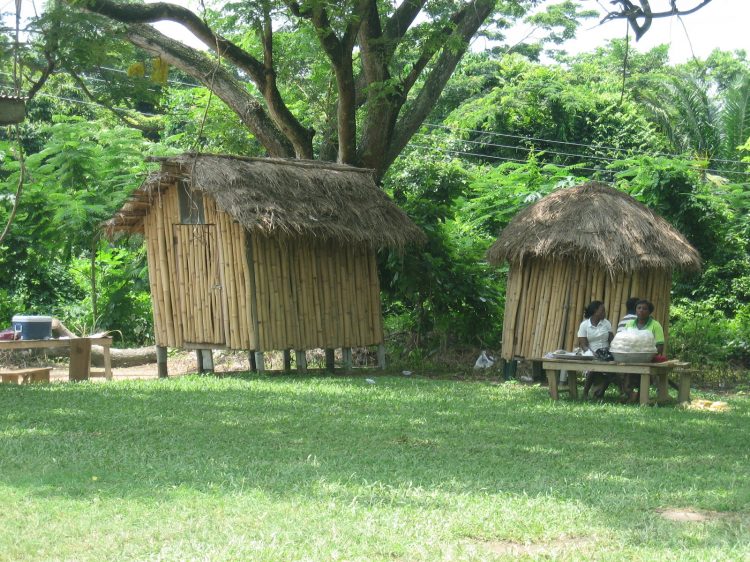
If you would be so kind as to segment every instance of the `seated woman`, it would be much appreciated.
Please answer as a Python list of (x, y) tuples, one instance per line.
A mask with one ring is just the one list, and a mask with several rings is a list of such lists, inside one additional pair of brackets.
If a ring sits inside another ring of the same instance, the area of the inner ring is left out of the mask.
[[(610, 343), (614, 337), (611, 324), (606, 318), (606, 310), (602, 301), (595, 300), (588, 304), (584, 312), (584, 319), (579, 326), (578, 335), (579, 347), (584, 351), (590, 350), (593, 354), (600, 349), (608, 349)], [(595, 397), (602, 397), (613, 376), (600, 373), (587, 372), (583, 392), (584, 397), (587, 397), (595, 376), (604, 378), (604, 385), (595, 391)]]
[[(664, 355), (665, 339), (663, 329), (660, 323), (651, 316), (654, 310), (654, 305), (646, 299), (642, 299), (637, 302), (635, 312), (636, 318), (626, 322), (625, 329), (649, 330), (653, 335), (657, 351), (657, 355)], [(638, 399), (638, 389), (636, 386), (640, 377), (627, 375), (623, 387), (624, 392), (630, 392), (629, 402), (636, 402)], [(670, 385), (676, 388), (675, 382), (669, 381)]]
[(624, 329), (629, 329), (648, 330), (653, 334), (658, 355), (663, 355), (665, 341), (663, 329), (660, 323), (650, 316), (654, 310), (654, 306), (650, 301), (643, 299), (636, 304), (636, 318), (627, 322)]

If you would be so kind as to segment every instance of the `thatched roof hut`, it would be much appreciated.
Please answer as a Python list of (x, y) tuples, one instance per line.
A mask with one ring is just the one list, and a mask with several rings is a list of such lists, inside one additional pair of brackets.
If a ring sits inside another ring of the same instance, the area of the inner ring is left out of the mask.
[(143, 233), (147, 244), (157, 346), (196, 348), (227, 348), (257, 351), (365, 346), (383, 343), (383, 335), (375, 252), (379, 247), (400, 247), (425, 241), (424, 235), (373, 181), (371, 171), (340, 165), (307, 161), (197, 154), (156, 159), (161, 165), (104, 226), (110, 235), (120, 232)]
[(425, 235), (406, 215), (373, 181), (372, 171), (331, 163), (290, 159), (260, 158), (188, 153), (177, 156), (150, 159), (162, 163), (161, 169), (151, 174), (116, 215), (104, 224), (111, 234), (119, 231), (142, 232), (145, 203), (166, 184), (179, 181), (189, 181), (192, 189), (203, 192), (214, 198), (219, 209), (227, 213), (249, 231), (268, 236), (275, 235), (299, 236), (321, 240), (333, 240), (347, 244), (364, 244), (372, 248), (389, 247), (401, 248), (409, 244), (420, 244), (426, 241)]
[(585, 305), (592, 300), (604, 300), (610, 320), (616, 322), (624, 313), (624, 302), (631, 296), (647, 298), (656, 304), (655, 316), (667, 331), (672, 274), (674, 270), (700, 270), (700, 255), (681, 234), (662, 218), (627, 194), (602, 183), (590, 182), (576, 187), (558, 190), (520, 212), (502, 232), (486, 255), (491, 264), (499, 265), (506, 261), (511, 264), (507, 289), (502, 355), (504, 359), (541, 357), (546, 352), (561, 348), (570, 349), (576, 344), (576, 332)]

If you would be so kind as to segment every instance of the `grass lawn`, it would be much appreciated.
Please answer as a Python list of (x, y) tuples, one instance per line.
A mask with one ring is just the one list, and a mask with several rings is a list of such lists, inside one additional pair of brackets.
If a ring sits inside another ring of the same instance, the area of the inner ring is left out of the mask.
[[(177, 379), (26, 386), (0, 385), (0, 560), (480, 560), (530, 558), (620, 560), (750, 560), (750, 398), (730, 396), (728, 413), (549, 400), (544, 387), (383, 376), (370, 385), (363, 377), (254, 376), (226, 378), (190, 376)], [(672, 521), (663, 516), (666, 509), (684, 510), (704, 521)]]

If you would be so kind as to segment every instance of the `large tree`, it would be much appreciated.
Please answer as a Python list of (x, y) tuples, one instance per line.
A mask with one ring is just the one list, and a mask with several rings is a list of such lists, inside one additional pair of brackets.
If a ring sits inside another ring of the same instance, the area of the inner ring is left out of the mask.
[[(231, 108), (272, 157), (318, 158), (372, 168), (380, 179), (432, 111), (454, 70), (474, 38), (481, 34), (507, 50), (520, 47), (505, 44), (504, 31), (523, 18), (534, 27), (548, 30), (547, 40), (559, 42), (573, 35), (580, 17), (594, 13), (581, 11), (582, 2), (541, 0), (249, 0), (214, 3), (216, 10), (204, 9), (200, 15), (180, 5), (162, 2), (147, 4), (105, 0), (57, 0), (118, 23), (125, 37), (133, 44), (200, 81)], [(648, 0), (610, 2), (616, 8), (604, 19), (627, 18), (639, 34), (644, 33), (653, 18), (690, 13), (712, 0), (669, 0), (668, 11), (652, 11)], [(313, 51), (316, 64), (324, 60), (331, 78), (325, 119), (310, 119), (308, 103), (296, 103), (290, 92), (319, 76), (306, 64), (291, 65), (289, 58), (303, 59)], [(157, 31), (151, 24), (167, 20), (181, 24), (205, 45), (206, 51), (194, 49)]]
[[(130, 42), (200, 81), (231, 108), (272, 156), (329, 159), (375, 169), (380, 178), (428, 116), (473, 38), (486, 29), (494, 40), (502, 40), (502, 31), (545, 2), (539, 0), (403, 0), (397, 4), (383, 0), (267, 0), (224, 3), (218, 11), (205, 10), (200, 16), (185, 7), (168, 3), (140, 4), (103, 0), (66, 0), (69, 5), (117, 21)], [(282, 43), (294, 34), (310, 37), (316, 46), (298, 44), (299, 49), (316, 49), (328, 66), (331, 77), (331, 117), (313, 122), (300, 106), (289, 101), (290, 81), (302, 86), (312, 75), (309, 66), (299, 65), (296, 74), (288, 72), (290, 55), (302, 58), (301, 52), (293, 53)], [(574, 33), (580, 11), (576, 2), (567, 1), (549, 6), (543, 17), (537, 14), (531, 24), (556, 32), (552, 39)], [(206, 51), (194, 49), (161, 33), (150, 24), (162, 21), (178, 22), (204, 43)]]

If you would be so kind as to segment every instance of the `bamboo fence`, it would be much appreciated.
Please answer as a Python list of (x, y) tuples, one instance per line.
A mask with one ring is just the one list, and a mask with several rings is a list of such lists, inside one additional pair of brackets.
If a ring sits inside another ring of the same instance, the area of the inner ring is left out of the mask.
[(250, 234), (227, 214), (217, 209), (213, 199), (203, 196), (205, 224), (181, 224), (177, 185), (171, 184), (155, 195), (149, 213), (143, 218), (157, 345), (173, 347), (206, 347), (256, 351), (367, 346), (384, 342), (375, 252), (364, 246), (346, 246), (333, 243), (296, 238), (268, 237)]
[(577, 333), (586, 305), (593, 300), (603, 301), (607, 311), (607, 317), (615, 329), (618, 321), (625, 313), (625, 301), (632, 296), (648, 299), (655, 304), (654, 316), (662, 325), (667, 338), (672, 275), (670, 271), (659, 269), (646, 269), (612, 276), (603, 268), (583, 265), (574, 261), (561, 261), (530, 259), (521, 264), (515, 263), (511, 265), (507, 285), (501, 357), (507, 360), (522, 358), (539, 358), (548, 352), (560, 349), (572, 350), (577, 345)]

